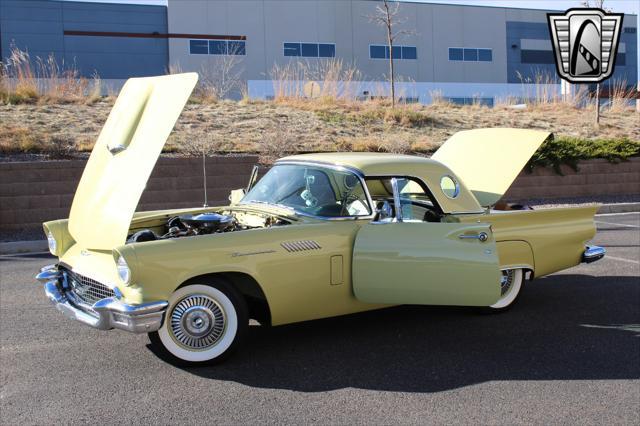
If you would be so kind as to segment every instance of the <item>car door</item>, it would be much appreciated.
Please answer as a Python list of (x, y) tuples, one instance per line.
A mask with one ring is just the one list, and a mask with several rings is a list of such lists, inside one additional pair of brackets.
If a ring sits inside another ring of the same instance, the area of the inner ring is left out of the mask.
[[(352, 268), (354, 293), (357, 299), (368, 303), (488, 306), (496, 302), (500, 296), (500, 274), (496, 244), (489, 224), (481, 223), (466, 224), (458, 223), (428, 222), (412, 219), (402, 219), (402, 209), (396, 209), (395, 217), (382, 221), (375, 221), (362, 226), (355, 239)], [(395, 205), (402, 205), (395, 183), (394, 194)]]

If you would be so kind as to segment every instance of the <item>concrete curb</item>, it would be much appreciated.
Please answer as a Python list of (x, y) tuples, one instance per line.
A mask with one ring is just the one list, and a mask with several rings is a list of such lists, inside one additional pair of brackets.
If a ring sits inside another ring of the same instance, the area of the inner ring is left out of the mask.
[(636, 202), (634, 203), (623, 203), (607, 204), (603, 204), (600, 208), (597, 213), (599, 214), (618, 213), (636, 212), (640, 212), (640, 203)]
[(0, 243), (0, 255), (17, 254), (22, 254), (42, 252), (48, 252), (48, 244), (46, 240), (36, 240), (34, 241), (26, 241), (6, 242)]
[[(0, 255), (21, 254), (44, 252), (48, 252), (48, 245), (46, 240), (37, 240), (35, 241), (21, 241), (0, 243)], [(596, 214), (622, 213), (633, 212), (640, 212), (640, 203), (618, 203), (614, 204), (603, 204)]]

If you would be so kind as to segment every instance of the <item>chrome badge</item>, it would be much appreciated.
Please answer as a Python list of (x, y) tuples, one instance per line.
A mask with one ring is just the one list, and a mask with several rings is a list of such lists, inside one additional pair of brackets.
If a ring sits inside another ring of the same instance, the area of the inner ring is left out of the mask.
[(600, 9), (590, 8), (583, 9), (569, 9), (563, 14), (547, 14), (548, 22), (552, 40), (557, 71), (562, 78), (572, 83), (597, 83), (609, 78), (613, 73), (620, 35), (623, 14), (608, 13)]

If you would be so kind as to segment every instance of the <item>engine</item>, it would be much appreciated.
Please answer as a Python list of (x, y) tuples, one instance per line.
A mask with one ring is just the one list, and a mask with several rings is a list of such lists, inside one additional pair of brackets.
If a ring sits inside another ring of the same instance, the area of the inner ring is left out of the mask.
[(241, 214), (209, 212), (189, 214), (177, 216), (170, 218), (160, 233), (151, 229), (144, 229), (136, 232), (128, 236), (127, 243), (151, 241), (162, 239), (176, 238), (221, 233), (268, 227), (287, 224), (287, 222), (270, 216), (266, 217), (253, 215)]

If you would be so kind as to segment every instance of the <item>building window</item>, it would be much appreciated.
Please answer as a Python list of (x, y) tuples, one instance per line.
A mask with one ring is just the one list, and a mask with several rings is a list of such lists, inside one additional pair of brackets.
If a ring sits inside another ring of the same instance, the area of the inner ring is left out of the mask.
[(521, 50), (521, 63), (526, 64), (554, 64), (555, 60), (553, 52), (550, 50)]
[(206, 40), (190, 40), (190, 54), (208, 54), (208, 41)]
[[(415, 46), (411, 46), (393, 45), (393, 59), (409, 60), (413, 60), (417, 59), (417, 49)], [(389, 59), (390, 55), (390, 51), (388, 46), (384, 45), (370, 45), (370, 59)]]
[(462, 61), (463, 59), (463, 49), (459, 48), (449, 48), (449, 60), (452, 61)]
[(624, 53), (618, 53), (616, 56), (616, 65), (619, 66), (626, 66), (626, 54)]
[(215, 40), (210, 40), (209, 43), (209, 54), (214, 55), (225, 55), (228, 53), (227, 48), (227, 41)]
[(370, 48), (370, 58), (373, 59), (383, 59), (388, 58), (387, 52), (389, 47), (376, 45), (371, 45)]
[(402, 59), (409, 59), (413, 60), (417, 59), (417, 48), (414, 46), (402, 46)]
[(626, 27), (625, 29), (624, 27), (624, 32), (630, 34), (636, 34), (636, 30), (637, 31), (635, 27)]
[(228, 41), (228, 53), (234, 55), (246, 55), (246, 45), (245, 41), (237, 41), (233, 40), (235, 41)]
[(318, 44), (308, 43), (301, 43), (301, 56), (306, 57), (318, 57)]
[(481, 105), (490, 107), (494, 107), (494, 99), (491, 97), (446, 97), (445, 99), (449, 102), (458, 105)]
[(335, 44), (327, 43), (300, 43), (284, 42), (283, 48), (284, 56), (303, 57), (335, 57)]
[(196, 40), (189, 40), (189, 50), (190, 54), (199, 54), (222, 55), (246, 55), (246, 42), (243, 40), (203, 40), (200, 39)]
[(284, 56), (301, 56), (301, 50), (300, 43), (284, 43)]
[(449, 48), (448, 51), (449, 61), (458, 61), (481, 62), (492, 62), (492, 49), (484, 48)]
[(492, 50), (490, 49), (478, 49), (478, 60), (480, 61), (487, 62), (491, 62), (492, 60)]
[(464, 51), (464, 61), (477, 61), (478, 59), (478, 49), (469, 48), (465, 48)]
[(335, 57), (335, 44), (319, 44), (319, 57)]

